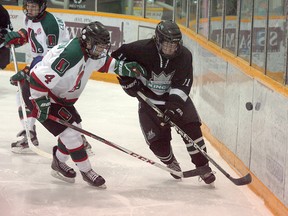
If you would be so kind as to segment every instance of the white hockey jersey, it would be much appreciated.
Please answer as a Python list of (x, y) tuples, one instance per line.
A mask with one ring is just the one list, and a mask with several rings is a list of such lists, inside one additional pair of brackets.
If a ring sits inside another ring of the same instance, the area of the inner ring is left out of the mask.
[(25, 17), (25, 27), (28, 35), (28, 41), (30, 45), (31, 49), (31, 54), (33, 58), (40, 56), (44, 56), (51, 48), (60, 43), (69, 41), (69, 35), (67, 30), (63, 21), (52, 14), (46, 11), (43, 16), (39, 20), (35, 21), (30, 20)]
[(115, 60), (108, 56), (97, 60), (94, 60), (83, 55), (86, 52), (81, 49), (79, 38), (74, 38), (67, 43), (58, 45), (53, 48), (44, 56), (43, 60), (36, 65), (31, 71), (30, 78), (30, 85), (31, 99), (35, 99), (48, 94), (52, 103), (57, 103), (68, 106), (74, 104), (77, 100), (84, 89), (93, 71), (113, 72), (115, 65)]

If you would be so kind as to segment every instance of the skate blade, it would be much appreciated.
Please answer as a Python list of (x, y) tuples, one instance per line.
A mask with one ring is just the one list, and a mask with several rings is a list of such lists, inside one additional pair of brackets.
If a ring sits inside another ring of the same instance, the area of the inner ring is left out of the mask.
[(88, 183), (89, 185), (96, 189), (100, 189), (103, 190), (107, 188), (108, 187), (104, 184), (99, 186), (96, 186), (92, 184)]
[(106, 184), (104, 184), (100, 186), (97, 187), (100, 189), (106, 189), (107, 188)]
[(215, 181), (207, 185), (210, 189), (212, 189), (216, 188), (215, 183)]
[(64, 176), (60, 173), (54, 170), (53, 171), (52, 169), (51, 174), (53, 177), (66, 182), (69, 183), (75, 183), (75, 178), (69, 178)]
[(16, 147), (12, 147), (11, 150), (13, 153), (20, 154), (32, 155), (35, 154), (30, 148)]
[(86, 152), (89, 157), (91, 157), (95, 156), (95, 153), (90, 149), (86, 149)]

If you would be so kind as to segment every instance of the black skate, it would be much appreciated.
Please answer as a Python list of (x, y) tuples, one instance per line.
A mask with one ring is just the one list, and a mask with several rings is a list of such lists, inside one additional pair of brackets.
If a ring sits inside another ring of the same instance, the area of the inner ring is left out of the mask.
[(82, 176), (84, 181), (85, 181), (90, 185), (96, 187), (103, 188), (101, 189), (106, 189), (105, 180), (102, 176), (99, 175), (92, 169), (87, 172), (83, 172), (81, 171)]
[(73, 183), (75, 182), (76, 172), (72, 169), (74, 168), (69, 167), (66, 163), (60, 162), (56, 156), (57, 146), (54, 146), (53, 149), (53, 160), (51, 166), (52, 169), (51, 174), (54, 177), (69, 183)]
[[(216, 179), (216, 178), (212, 170), (202, 175), (200, 175), (200, 179), (202, 179), (206, 184), (210, 184), (214, 182)], [(207, 164), (205, 165), (203, 166), (210, 166)]]
[[(12, 143), (11, 146), (11, 151), (15, 153), (24, 154), (31, 154), (35, 153), (31, 150), (29, 148), (27, 135), (25, 130), (21, 130), (17, 135), (17, 137), (19, 137), (23, 136), (23, 138), (22, 139)], [(36, 128), (35, 124), (33, 127), (33, 131), (30, 131), (30, 135), (31, 141), (34, 146), (38, 146), (39, 144), (37, 137)]]
[[(175, 157), (171, 164), (168, 164), (167, 167), (173, 170), (178, 172), (182, 172), (181, 168), (177, 160), (176, 161)], [(170, 173), (173, 178), (177, 179), (181, 179), (182, 178), (178, 176), (171, 173)]]
[(92, 147), (85, 137), (84, 135), (81, 135), (83, 141), (84, 147), (85, 150), (88, 156), (90, 156), (90, 157), (95, 155), (93, 151), (92, 152)]

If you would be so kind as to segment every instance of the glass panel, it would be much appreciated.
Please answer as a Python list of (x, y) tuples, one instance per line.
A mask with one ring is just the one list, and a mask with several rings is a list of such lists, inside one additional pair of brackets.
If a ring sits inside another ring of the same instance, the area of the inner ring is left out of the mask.
[[(120, 14), (125, 14), (126, 10), (125, 12), (126, 4), (125, 6), (126, 1), (110, 0), (97, 0), (97, 12), (115, 13)], [(90, 0), (85, 2), (96, 2)], [(95, 7), (94, 8), (95, 10)]]
[(285, 80), (284, 84), (288, 85), (288, 43), (287, 45), (288, 39), (288, 24), (287, 26), (288, 20), (288, 0), (285, 0), (285, 3), (283, 3), (285, 9), (284, 10), (284, 15), (286, 18), (286, 24), (284, 29), (284, 33), (285, 37), (283, 41), (283, 42), (286, 46), (286, 51), (284, 56), (286, 60), (286, 63), (284, 71), (286, 71)]
[(186, 26), (186, 21), (187, 5), (187, 0), (179, 0), (181, 1), (177, 1), (176, 7), (175, 18), (176, 23), (180, 24), (184, 26)]
[(242, 58), (248, 61), (249, 61), (250, 55), (251, 36), (250, 36), (252, 21), (252, 17), (251, 19), (252, 13), (252, 5), (250, 0), (242, 0), (240, 16), (240, 26), (239, 39), (238, 37), (239, 43), (238, 55)]
[[(95, 11), (95, 1), (76, 1), (70, 0), (70, 1), (63, 2), (65, 1), (59, 1), (55, 2), (47, 1), (47, 7), (49, 8), (53, 8), (70, 9), (76, 10), (91, 11)], [(22, 2), (23, 4), (23, 1)]]
[(189, 6), (190, 6), (189, 13), (189, 28), (196, 32), (197, 20), (196, 18), (197, 14), (197, 0), (188, 0), (190, 1)]
[(209, 6), (209, 0), (199, 0), (200, 7), (199, 12), (199, 31), (198, 29), (199, 34), (203, 35), (204, 37), (208, 38), (208, 29), (209, 21), (208, 23)]
[(149, 18), (160, 20), (168, 20), (166, 19), (172, 20), (173, 18), (173, 0), (146, 0), (146, 17)]
[[(18, 0), (0, 0), (0, 4), (5, 5), (18, 5)], [(22, 5), (22, 3), (20, 4), (20, 3), (19, 1), (19, 5), (21, 5)]]
[(266, 33), (267, 14), (268, 10), (268, 0), (255, 0), (254, 5), (254, 22), (253, 31), (252, 52), (252, 66), (263, 72), (264, 72), (265, 68), (265, 53)]
[(280, 1), (270, 0), (269, 5), (270, 10), (269, 11), (269, 19), (268, 38), (267, 53), (268, 51), (267, 60), (267, 69), (266, 74), (270, 77), (279, 82), (284, 83), (285, 72), (286, 70), (286, 66), (285, 62), (287, 57), (287, 26), (285, 25), (286, 21), (286, 17), (284, 15), (284, 10), (285, 6), (284, 2)]
[(224, 42), (223, 47), (228, 50), (235, 54), (236, 54), (236, 45), (237, 21), (237, 0), (226, 0), (225, 11), (226, 11), (225, 18), (224, 38)]
[(211, 12), (210, 31), (210, 40), (220, 45), (221, 47), (222, 35), (222, 31), (223, 21), (222, 17), (223, 9), (223, 0), (214, 0), (212, 1), (211, 2)]

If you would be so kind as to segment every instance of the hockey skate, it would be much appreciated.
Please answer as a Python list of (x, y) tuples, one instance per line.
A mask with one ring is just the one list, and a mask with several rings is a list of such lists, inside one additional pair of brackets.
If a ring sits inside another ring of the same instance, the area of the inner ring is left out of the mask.
[[(202, 180), (207, 184), (212, 184), (216, 179), (216, 178), (213, 171), (212, 170), (202, 175), (200, 175), (200, 181)], [(205, 165), (203, 166), (210, 166), (207, 164)]]
[(83, 141), (84, 147), (85, 150), (88, 156), (90, 157), (95, 155), (93, 151), (92, 152), (92, 147), (85, 137), (84, 135), (81, 135)]
[[(175, 171), (180, 172), (182, 171), (180, 166), (177, 160), (174, 158), (175, 159), (171, 162), (173, 163), (168, 164), (167, 167)], [(171, 176), (176, 179), (180, 179), (182, 178), (178, 176), (171, 173)]]
[[(27, 135), (25, 130), (21, 130), (17, 135), (17, 137), (23, 137), (22, 139), (12, 143), (11, 146), (11, 150), (13, 153), (24, 154), (34, 154), (34, 152), (30, 149), (29, 148)], [(38, 146), (39, 144), (37, 137), (36, 128), (35, 124), (33, 127), (33, 131), (30, 131), (30, 135), (31, 141), (34, 146)]]
[(105, 180), (102, 176), (99, 175), (92, 169), (87, 172), (83, 172), (81, 171), (82, 176), (84, 181), (86, 181), (89, 185), (103, 189), (106, 189)]
[(69, 167), (67, 164), (60, 161), (58, 159), (56, 156), (57, 146), (54, 146), (53, 149), (53, 160), (51, 165), (52, 171), (51, 170), (51, 175), (56, 178), (69, 183), (74, 183), (75, 181), (76, 173), (73, 168)]

